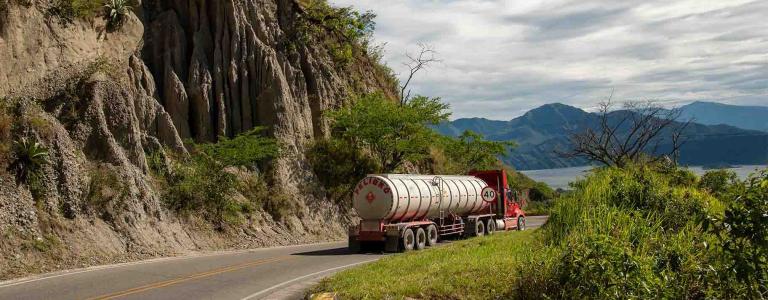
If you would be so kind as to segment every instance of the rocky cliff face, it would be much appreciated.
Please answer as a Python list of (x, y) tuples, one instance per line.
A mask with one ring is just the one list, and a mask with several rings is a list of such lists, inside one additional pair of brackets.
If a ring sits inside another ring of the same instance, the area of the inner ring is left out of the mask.
[[(101, 18), (77, 19), (69, 23), (49, 14), (52, 1), (0, 0), (0, 19), (0, 95), (6, 108), (13, 106), (11, 131), (34, 136), (50, 150), (50, 164), (45, 165), (40, 186), (18, 185), (10, 174), (0, 175), (0, 240), (0, 277), (124, 259), (179, 253), (192, 250), (258, 246), (313, 241), (340, 237), (350, 216), (326, 199), (304, 155), (310, 142), (329, 133), (322, 111), (341, 106), (352, 92), (379, 91), (394, 95), (391, 78), (378, 72), (374, 62), (365, 56), (356, 58), (351, 66), (337, 67), (324, 47), (309, 45), (289, 46), (302, 8), (292, 0), (147, 0), (138, 3), (121, 28), (111, 32)], [(239, 228), (225, 233), (213, 231), (195, 220), (182, 220), (166, 209), (150, 175), (146, 153), (172, 151), (184, 156), (184, 139), (206, 142), (215, 141), (218, 136), (233, 136), (257, 126), (267, 126), (284, 150), (269, 168), (275, 185), (294, 199), (300, 199), (302, 217), (292, 216), (277, 222), (265, 213), (257, 213)]]

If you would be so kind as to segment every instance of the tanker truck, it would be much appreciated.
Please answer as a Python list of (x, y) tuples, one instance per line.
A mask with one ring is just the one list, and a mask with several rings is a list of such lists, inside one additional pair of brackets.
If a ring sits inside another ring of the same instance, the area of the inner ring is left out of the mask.
[(353, 206), (361, 219), (359, 224), (349, 227), (349, 250), (358, 253), (361, 249), (382, 248), (387, 252), (398, 252), (423, 249), (436, 244), (442, 239), (450, 237), (464, 237), (490, 235), (499, 230), (525, 230), (525, 215), (521, 208), (525, 199), (521, 193), (509, 189), (505, 170), (490, 170), (488, 171), (472, 171), (468, 176), (446, 175), (426, 175), (388, 174), (368, 175), (357, 184), (353, 191)]

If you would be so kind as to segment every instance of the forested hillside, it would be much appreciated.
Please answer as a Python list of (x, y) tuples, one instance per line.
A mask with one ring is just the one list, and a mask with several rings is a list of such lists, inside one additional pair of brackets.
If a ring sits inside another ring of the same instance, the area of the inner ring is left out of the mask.
[[(764, 106), (747, 106), (733, 105), (711, 102), (703, 102), (697, 101), (679, 108), (682, 112), (681, 118), (693, 120), (698, 123), (709, 125), (717, 125), (721, 124), (728, 125), (744, 129), (755, 130), (768, 131), (768, 107)], [(768, 98), (764, 101), (768, 104)]]

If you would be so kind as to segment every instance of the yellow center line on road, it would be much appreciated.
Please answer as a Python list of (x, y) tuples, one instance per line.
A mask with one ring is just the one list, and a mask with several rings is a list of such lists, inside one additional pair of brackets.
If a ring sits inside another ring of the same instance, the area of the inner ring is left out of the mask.
[(100, 296), (87, 299), (89, 300), (107, 300), (143, 292), (150, 290), (169, 286), (188, 281), (208, 277), (215, 275), (238, 270), (262, 264), (287, 260), (291, 258), (291, 256), (283, 256), (275, 258), (263, 259), (249, 262), (230, 266), (190, 275), (174, 279), (158, 282), (137, 287), (122, 291)]

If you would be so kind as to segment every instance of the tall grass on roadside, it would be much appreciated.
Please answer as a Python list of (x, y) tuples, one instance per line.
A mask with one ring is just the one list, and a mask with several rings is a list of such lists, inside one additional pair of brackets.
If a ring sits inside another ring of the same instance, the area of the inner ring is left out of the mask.
[(709, 217), (718, 219), (724, 216), (726, 208), (722, 201), (703, 191), (696, 188), (696, 177), (683, 170), (662, 168), (658, 166), (636, 166), (623, 169), (609, 168), (597, 170), (583, 181), (575, 183), (575, 192), (557, 202), (542, 233), (547, 245), (560, 255), (534, 259), (525, 266), (535, 266), (542, 274), (519, 281), (516, 297), (521, 298), (710, 298), (739, 298), (747, 295), (738, 293), (722, 294), (721, 286), (731, 284), (722, 280), (719, 274), (728, 271), (716, 237), (702, 227), (702, 221)]
[(322, 281), (319, 285), (313, 288), (314, 292), (327, 291), (338, 292), (340, 299), (400, 299), (407, 297), (422, 299), (491, 299), (506, 298), (513, 293), (513, 283), (528, 275), (520, 272), (522, 263), (537, 256), (547, 256), (547, 251), (537, 251), (541, 246), (534, 231), (517, 232), (501, 233), (485, 237), (459, 241), (446, 246), (400, 255), (390, 256), (362, 267), (345, 271)]

